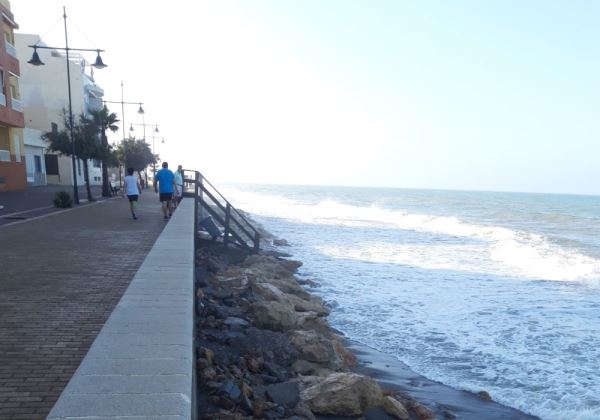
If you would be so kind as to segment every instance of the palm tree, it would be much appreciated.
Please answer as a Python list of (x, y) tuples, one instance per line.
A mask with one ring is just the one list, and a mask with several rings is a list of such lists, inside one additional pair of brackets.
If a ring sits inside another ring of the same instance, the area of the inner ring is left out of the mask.
[(102, 196), (107, 197), (111, 196), (111, 191), (108, 179), (108, 163), (111, 159), (110, 158), (111, 151), (106, 134), (106, 130), (110, 130), (111, 132), (115, 132), (119, 129), (117, 115), (114, 113), (109, 111), (106, 105), (101, 109), (96, 111), (91, 111), (92, 119), (99, 130), (101, 134), (101, 143), (103, 152), (100, 160), (102, 161)]

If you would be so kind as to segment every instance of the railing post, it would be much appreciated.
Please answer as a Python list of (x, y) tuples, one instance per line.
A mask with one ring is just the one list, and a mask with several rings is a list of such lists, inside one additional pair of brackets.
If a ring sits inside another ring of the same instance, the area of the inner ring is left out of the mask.
[(259, 252), (260, 236), (258, 232), (255, 232), (254, 241), (254, 252), (258, 253)]
[[(197, 196), (199, 200), (203, 200), (203, 188), (199, 188), (199, 186), (203, 185), (203, 178), (200, 172), (196, 171), (196, 196)], [(204, 213), (203, 207), (200, 207), (199, 212), (199, 217), (203, 219), (203, 211)]]
[(230, 226), (231, 210), (231, 206), (229, 202), (227, 202), (225, 218), (225, 222), (224, 241), (224, 245), (226, 248), (229, 238)]
[(199, 172), (195, 172), (194, 193), (194, 237), (196, 240), (198, 233), (198, 226), (200, 214), (199, 213), (198, 193), (199, 191)]

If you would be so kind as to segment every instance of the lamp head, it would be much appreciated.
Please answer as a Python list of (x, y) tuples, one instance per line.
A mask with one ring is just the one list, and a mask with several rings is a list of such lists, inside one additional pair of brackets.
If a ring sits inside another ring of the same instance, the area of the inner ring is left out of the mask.
[(158, 126), (156, 126), (154, 131), (155, 133), (159, 133), (159, 131)]
[(140, 102), (138, 112), (140, 114), (144, 114), (144, 108), (143, 110), (142, 105)]
[(130, 132), (134, 131), (134, 128), (132, 124), (130, 124), (129, 132), (130, 130)]
[(32, 47), (34, 48), (34, 51), (32, 57), (28, 62), (30, 64), (37, 66), (45, 65), (45, 63), (41, 61), (36, 47)]
[(104, 64), (100, 55), (100, 50), (97, 50), (97, 56), (94, 64), (92, 64), (93, 67), (97, 69), (102, 69), (108, 66)]

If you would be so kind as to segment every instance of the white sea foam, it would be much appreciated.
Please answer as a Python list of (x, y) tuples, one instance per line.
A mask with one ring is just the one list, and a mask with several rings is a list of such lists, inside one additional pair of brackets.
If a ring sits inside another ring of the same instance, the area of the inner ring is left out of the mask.
[(424, 268), (456, 269), (469, 271), (547, 280), (566, 281), (581, 281), (591, 286), (600, 286), (600, 260), (551, 243), (547, 238), (533, 233), (516, 231), (503, 227), (470, 223), (451, 216), (440, 216), (410, 213), (400, 210), (389, 210), (373, 205), (363, 207), (343, 204), (333, 200), (324, 200), (314, 204), (305, 204), (278, 196), (230, 190), (243, 208), (260, 215), (288, 219), (310, 224), (334, 225), (352, 227), (368, 227), (407, 230), (475, 240), (480, 244), (468, 245), (441, 245), (434, 243), (422, 245), (402, 245), (382, 243), (371, 244), (368, 248), (362, 242), (359, 249), (330, 248), (325, 246), (320, 249), (332, 256), (344, 256), (368, 261), (406, 264)]

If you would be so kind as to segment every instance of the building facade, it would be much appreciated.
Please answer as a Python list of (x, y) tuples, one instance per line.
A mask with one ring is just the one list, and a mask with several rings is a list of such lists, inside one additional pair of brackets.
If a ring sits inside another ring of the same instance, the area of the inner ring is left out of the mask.
[(14, 30), (18, 28), (10, 9), (10, 4), (8, 0), (0, 0), (0, 24), (5, 42), (0, 42), (0, 159), (0, 192), (4, 191), (21, 190), (27, 188), (24, 136), (23, 132), (24, 122), (24, 117), (21, 99), (20, 84), (20, 67), (15, 46), (15, 37)]
[[(25, 64), (22, 69), (21, 86), (22, 103), (26, 127), (24, 135), (27, 169), (27, 178), (30, 185), (58, 184), (63, 185), (73, 185), (72, 160), (70, 156), (63, 156), (48, 150), (48, 143), (41, 138), (45, 132), (64, 129), (64, 114), (68, 111), (68, 100), (66, 58), (63, 52), (57, 50), (39, 49), (38, 54), (45, 65), (39, 67)], [(69, 64), (71, 80), (71, 100), (74, 119), (78, 119), (80, 114), (89, 115), (90, 111), (102, 109), (103, 104), (102, 99), (104, 92), (95, 82), (92, 74), (87, 74), (88, 64), (81, 56), (71, 53)], [(16, 34), (15, 43), (19, 60), (24, 64), (30, 59), (33, 51), (29, 46), (37, 43), (44, 45), (39, 36), (32, 34)], [(101, 185), (101, 166), (99, 161), (88, 161), (90, 185)], [(82, 160), (76, 159), (76, 185), (85, 185)]]

